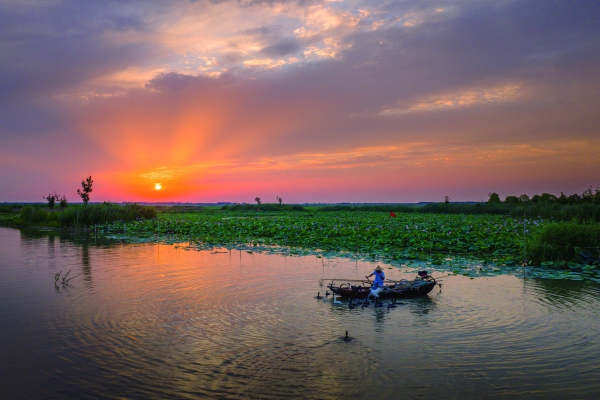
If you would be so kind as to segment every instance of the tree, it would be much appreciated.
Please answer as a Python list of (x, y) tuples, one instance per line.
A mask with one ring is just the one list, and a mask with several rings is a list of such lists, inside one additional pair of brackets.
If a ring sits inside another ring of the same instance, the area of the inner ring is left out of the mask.
[(276, 199), (281, 206), (282, 203), (282, 198), (278, 196), (277, 195)]
[[(592, 186), (590, 186), (586, 191), (585, 189), (581, 196), (581, 199), (586, 202), (593, 202), (595, 197), (595, 196), (592, 190)], [(598, 189), (596, 189), (596, 193), (598, 193)]]
[(59, 199), (59, 197), (55, 192), (50, 194), (46, 197), (42, 197), (48, 202), (48, 205), (51, 210), (54, 208), (56, 201), (60, 200)]
[(261, 199), (260, 197), (256, 197), (255, 200), (260, 207), (261, 204)]
[[(544, 193), (540, 196), (539, 201), (542, 202), (547, 202), (556, 201), (558, 198), (554, 195), (546, 193)], [(577, 195), (576, 195), (579, 200), (581, 198)]]
[(59, 205), (62, 211), (68, 206), (68, 202), (67, 201), (66, 196), (63, 195), (59, 200)]
[(82, 189), (84, 190), (78, 189), (77, 192), (78, 194), (81, 198), (84, 204), (84, 206), (87, 206), (87, 204), (90, 198), (89, 193), (93, 192), (92, 191), (92, 187), (93, 181), (91, 176), (90, 176), (86, 179), (81, 181)]
[(528, 195), (526, 194), (521, 194), (523, 195), (519, 196), (519, 201), (522, 202), (526, 202), (530, 201), (530, 199)]
[(449, 203), (451, 199), (450, 198), (450, 197), (446, 195), (445, 197), (445, 201), (443, 201), (447, 204)]
[(519, 198), (515, 196), (507, 196), (504, 201), (504, 203), (514, 204), (515, 203), (519, 203)]
[(501, 202), (500, 198), (498, 194), (494, 192), (490, 193), (489, 194), (489, 198), (488, 203), (501, 203)]

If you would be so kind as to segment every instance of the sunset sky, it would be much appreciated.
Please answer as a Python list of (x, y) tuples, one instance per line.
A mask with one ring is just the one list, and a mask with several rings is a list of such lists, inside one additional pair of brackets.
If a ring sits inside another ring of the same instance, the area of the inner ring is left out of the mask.
[(81, 180), (91, 175), (94, 181), (91, 201), (253, 202), (256, 196), (273, 203), (278, 195), (287, 203), (322, 202), (399, 202), (442, 201), (447, 194), (452, 201), (487, 200), (489, 191), (506, 195), (578, 193), (600, 185), (600, 1), (423, 0), (391, 1), (366, 0), (232, 1), (106, 0), (0, 0), (0, 202), (36, 201), (54, 191), (76, 203)]

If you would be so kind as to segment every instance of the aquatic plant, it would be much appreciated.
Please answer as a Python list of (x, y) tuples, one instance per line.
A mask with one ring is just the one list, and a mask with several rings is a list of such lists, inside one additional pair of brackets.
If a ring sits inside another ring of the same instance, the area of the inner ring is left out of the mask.
[(146, 219), (155, 218), (157, 214), (154, 208), (140, 205), (136, 203), (127, 203), (122, 205), (106, 202), (99, 204), (91, 204), (86, 207), (77, 206), (72, 207), (60, 214), (60, 221), (62, 226), (90, 226), (98, 224), (102, 224), (111, 223), (115, 221), (132, 221), (140, 219)]
[[(123, 237), (155, 240), (159, 237), (171, 236), (171, 241), (179, 240), (210, 245), (233, 245), (237, 244), (276, 245), (323, 251), (344, 251), (385, 260), (403, 260), (417, 259), (437, 262), (448, 256), (463, 255), (515, 264), (523, 261), (523, 221), (506, 216), (490, 215), (466, 215), (400, 214), (395, 218), (390, 218), (388, 213), (370, 212), (260, 212), (207, 210), (201, 213), (185, 214), (160, 213), (157, 219), (124, 223), (117, 221), (111, 224), (103, 225), (102, 229), (113, 234), (127, 234)], [(540, 221), (530, 221), (526, 234), (531, 235), (530, 230), (538, 227)]]
[(536, 231), (527, 247), (530, 257), (536, 265), (551, 262), (553, 266), (558, 266), (567, 262), (579, 262), (588, 263), (600, 260), (600, 223), (589, 223), (585, 224), (569, 222), (552, 222), (545, 225)]

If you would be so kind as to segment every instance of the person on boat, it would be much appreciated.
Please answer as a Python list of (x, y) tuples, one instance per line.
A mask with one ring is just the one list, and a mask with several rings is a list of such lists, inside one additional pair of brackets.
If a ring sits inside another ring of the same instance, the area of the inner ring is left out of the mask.
[(384, 285), (385, 276), (384, 272), (380, 266), (377, 266), (373, 272), (373, 273), (366, 277), (369, 278), (372, 276), (375, 276), (374, 282), (372, 286), (374, 288), (383, 287)]

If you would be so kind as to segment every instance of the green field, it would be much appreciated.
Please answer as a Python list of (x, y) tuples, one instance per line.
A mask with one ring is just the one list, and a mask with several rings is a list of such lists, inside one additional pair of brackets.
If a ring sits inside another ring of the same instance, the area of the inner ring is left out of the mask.
[(551, 252), (534, 264), (545, 268), (532, 268), (532, 258), (544, 243), (540, 244), (539, 236), (557, 223), (540, 219), (528, 219), (499, 215), (432, 214), (400, 213), (394, 219), (387, 212), (349, 211), (322, 212), (314, 211), (294, 212), (288, 211), (270, 212), (213, 210), (191, 212), (163, 212), (155, 219), (110, 223), (99, 227), (107, 236), (133, 243), (158, 242), (176, 245), (182, 243), (198, 249), (234, 248), (249, 252), (272, 252), (289, 255), (313, 255), (326, 258), (336, 256), (383, 262), (402, 267), (426, 268), (471, 276), (493, 275), (506, 272), (524, 274), (526, 265), (528, 276), (561, 279), (583, 279), (600, 282), (600, 276), (596, 259), (586, 265), (573, 257), (569, 260), (552, 258)]
[(113, 223), (102, 225), (100, 229), (115, 236), (136, 241), (148, 241), (191, 242), (208, 247), (237, 245), (268, 246), (275, 245), (314, 251), (354, 253), (384, 260), (426, 260), (436, 263), (453, 256), (464, 256), (511, 265), (523, 262), (523, 247), (528, 237), (542, 225), (543, 221), (516, 219), (508, 216), (484, 215), (399, 214), (395, 219), (385, 212), (257, 212), (209, 210), (192, 213), (160, 213), (157, 219)]
[[(341, 206), (304, 208), (292, 205), (261, 205), (261, 211), (254, 205), (237, 205), (220, 208), (191, 206), (145, 207), (134, 204), (119, 205), (108, 203), (101, 203), (86, 206), (73, 206), (63, 211), (51, 211), (39, 204), (3, 207), (0, 213), (0, 226), (39, 226), (59, 228), (87, 228), (111, 238), (133, 243), (185, 243), (199, 249), (234, 248), (250, 252), (265, 251), (287, 254), (313, 254), (318, 257), (341, 256), (383, 262), (400, 266), (419, 265), (463, 274), (476, 275), (508, 271), (534, 266), (544, 267), (543, 277), (579, 279), (583, 276), (596, 280), (600, 255), (600, 224), (591, 220), (556, 221), (555, 217), (545, 218), (497, 214), (495, 208), (480, 206), (481, 213), (456, 213), (452, 206), (441, 204), (449, 213), (437, 213), (413, 207), (396, 207), (396, 217), (392, 217), (387, 209), (394, 206), (356, 207)], [(461, 211), (466, 206), (456, 205)], [(548, 269), (555, 271), (549, 276)]]

